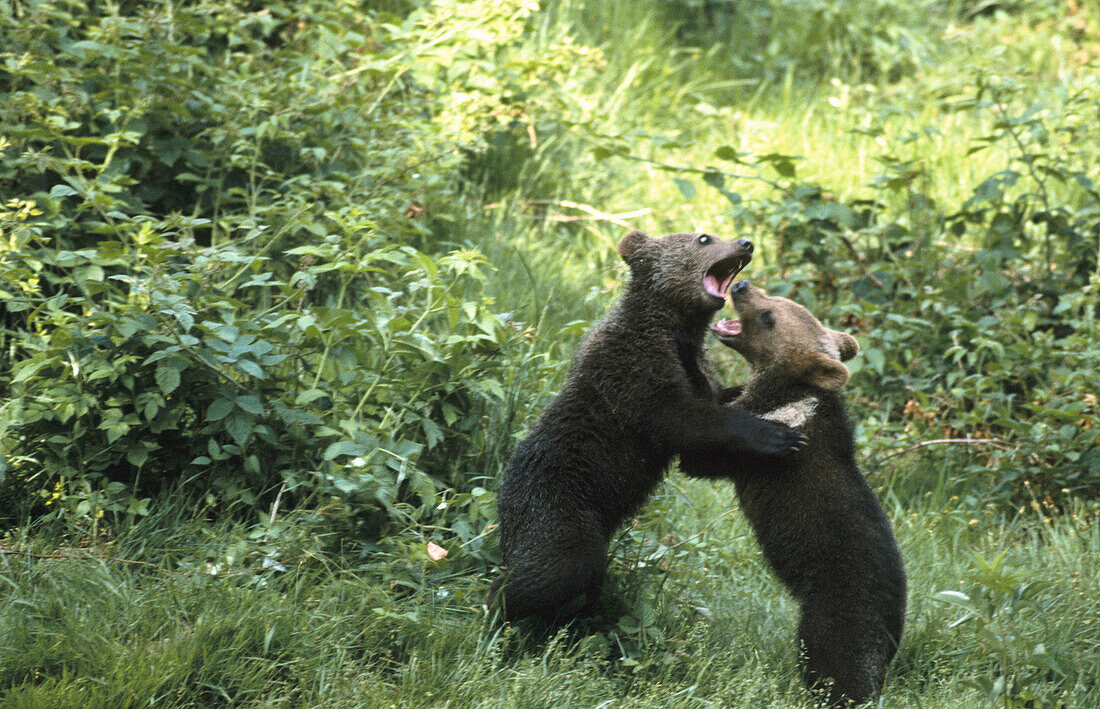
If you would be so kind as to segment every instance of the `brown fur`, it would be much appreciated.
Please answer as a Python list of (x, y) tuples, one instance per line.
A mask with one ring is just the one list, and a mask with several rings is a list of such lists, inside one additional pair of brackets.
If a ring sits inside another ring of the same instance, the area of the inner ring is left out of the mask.
[(734, 480), (742, 508), (773, 571), (799, 601), (801, 610), (798, 638), (803, 678), (818, 698), (831, 706), (848, 706), (873, 700), (881, 691), (885, 673), (901, 639), (906, 597), (906, 583), (903, 563), (887, 517), (855, 464), (853, 435), (840, 392), (850, 374), (842, 362), (858, 353), (858, 343), (851, 336), (825, 328), (802, 306), (783, 298), (771, 297), (742, 280), (731, 287), (731, 298), (741, 321), (722, 321), (712, 327), (722, 342), (745, 356), (752, 373), (734, 403), (750, 412), (795, 427), (807, 436), (808, 444), (789, 459), (720, 460), (718, 451), (696, 452), (682, 459), (686, 471), (709, 476), (724, 474)]
[[(855, 356), (859, 350), (858, 342), (851, 335), (826, 328), (804, 307), (786, 298), (768, 296), (761, 290), (743, 281), (738, 283), (740, 292), (730, 295), (739, 313), (744, 316), (741, 323), (743, 329), (741, 337), (725, 337), (719, 330), (714, 330), (722, 342), (742, 354), (752, 368), (754, 379), (768, 378), (785, 380), (800, 379), (813, 386), (829, 390), (838, 390), (845, 385), (850, 375), (843, 362)], [(773, 327), (766, 327), (756, 316), (768, 310), (774, 320)]]
[(578, 598), (585, 597), (591, 610), (605, 575), (607, 544), (616, 527), (639, 507), (662, 477), (673, 455), (715, 445), (736, 454), (783, 454), (799, 444), (800, 436), (788, 428), (749, 416), (739, 409), (721, 406), (708, 373), (703, 343), (710, 318), (725, 302), (722, 294), (737, 271), (749, 260), (753, 245), (746, 240), (728, 243), (706, 234), (675, 234), (657, 239), (632, 231), (619, 243), (619, 253), (630, 267), (631, 279), (620, 301), (579, 346), (563, 387), (517, 447), (498, 496), (502, 556), (506, 573), (490, 589), (489, 604), (502, 607), (508, 620), (534, 615), (548, 620), (569, 613)]

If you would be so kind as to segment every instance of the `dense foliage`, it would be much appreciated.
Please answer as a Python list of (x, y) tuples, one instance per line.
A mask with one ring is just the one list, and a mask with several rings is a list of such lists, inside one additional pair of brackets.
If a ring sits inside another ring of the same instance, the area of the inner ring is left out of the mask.
[[(258, 503), (284, 488), (294, 500), (313, 493), (340, 495), (378, 532), (372, 510), (396, 521), (436, 507), (445, 489), (468, 493), (479, 477), (486, 448), (482, 418), (506, 405), (504, 388), (519, 375), (518, 332), (482, 290), (485, 259), (450, 236), (461, 154), (471, 127), (489, 121), (501, 98), (475, 65), (460, 73), (454, 65), (471, 53), (469, 35), (475, 23), (487, 47), (513, 42), (526, 11), (520, 3), (498, 6), (496, 15), (460, 16), (454, 6), (386, 19), (336, 3), (256, 8), (228, 3), (137, 3), (97, 8), (78, 3), (31, 2), (8, 7), (0, 18), (4, 54), (0, 188), (5, 196), (2, 213), (3, 353), (7, 470), (0, 507), (8, 519), (53, 505), (81, 517), (111, 512), (146, 513), (152, 493), (184, 482), (207, 489), (209, 504)], [(428, 83), (438, 63), (453, 72), (438, 95)], [(460, 120), (449, 120), (447, 103), (466, 89)]]
[[(155, 490), (184, 481), (205, 487), (212, 503), (266, 501), (283, 488), (295, 499), (336, 493), (376, 532), (384, 520), (417, 520), (450, 496), (489, 489), (522, 412), (539, 404), (523, 392), (551, 390), (562, 361), (535, 360), (505, 294), (485, 291), (487, 264), (464, 230), (484, 225), (466, 215), (482, 189), (532, 198), (555, 196), (573, 165), (617, 155), (683, 173), (675, 182), (689, 202), (699, 181), (725, 196), (734, 229), (767, 233), (780, 290), (839, 313), (866, 340), (857, 389), (880, 436), (987, 440), (958, 470), (963, 477), (988, 470), (994, 499), (1018, 500), (1028, 481), (1049, 499), (1100, 491), (1094, 392), (1100, 199), (1094, 181), (1096, 84), (1040, 104), (1021, 82), (981, 73), (939, 96), (944, 111), (993, 114), (995, 120), (966, 153), (1004, 148), (1011, 157), (952, 202), (931, 194), (935, 168), (923, 155), (935, 134), (892, 132), (889, 113), (845, 85), (839, 98), (863, 132), (880, 140), (882, 171), (869, 188), (841, 199), (827, 181), (801, 179), (798, 156), (713, 146), (710, 165), (677, 167), (656, 158), (691, 141), (639, 130), (566, 97), (567, 83), (600, 56), (565, 39), (521, 44), (523, 32), (544, 27), (523, 2), (495, 6), (492, 14), (445, 2), (397, 16), (335, 3), (257, 7), (227, 3), (140, 3), (86, 7), (81, 3), (28, 2), (5, 10), (2, 125), (4, 348), (6, 456), (2, 509), (10, 521), (51, 502), (81, 517), (106, 511), (144, 513)], [(868, 65), (894, 75), (894, 59), (875, 58), (872, 48), (929, 46), (930, 41), (869, 41), (865, 14), (840, 3), (813, 5), (823, 37), (803, 44), (790, 37), (787, 14), (810, 6), (761, 3), (743, 8), (749, 21), (778, 28), (767, 48), (740, 41), (739, 9), (718, 3), (692, 9), (671, 4), (661, 11), (684, 16), (683, 31), (664, 44), (722, 40), (742, 49), (722, 62), (742, 74), (811, 73), (829, 67), (863, 76)], [(882, 3), (901, 17), (878, 32), (905, 32), (918, 8)], [(734, 189), (747, 173), (762, 188), (752, 195)], [(611, 54), (637, 39), (612, 37)], [(596, 21), (604, 5), (584, 9)]]

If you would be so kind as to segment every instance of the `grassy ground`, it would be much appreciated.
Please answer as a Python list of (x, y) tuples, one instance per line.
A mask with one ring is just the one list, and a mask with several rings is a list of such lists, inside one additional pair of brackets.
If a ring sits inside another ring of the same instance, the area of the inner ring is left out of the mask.
[[(630, 707), (805, 706), (792, 643), (797, 610), (767, 571), (728, 488), (675, 476), (636, 524), (620, 536), (604, 616), (563, 630), (550, 639), (531, 629), (488, 626), (479, 602), (487, 584), (478, 576), (427, 570), (417, 592), (405, 592), (353, 567), (349, 557), (305, 556), (286, 562), (286, 569), (216, 575), (203, 558), (214, 538), (228, 544), (247, 530), (218, 530), (166, 518), (145, 520), (109, 542), (78, 548), (48, 544), (48, 535), (6, 541), (0, 567), (0, 684), (4, 707), (248, 706), (557, 707)], [(1044, 700), (1032, 706), (1086, 707), (1100, 704), (1100, 535), (1095, 518), (1067, 516), (1050, 521), (1030, 514), (1008, 523), (992, 513), (974, 516), (955, 511), (941, 493), (902, 505), (888, 485), (883, 491), (910, 573), (909, 625), (882, 704), (887, 707), (988, 707), (993, 683), (1000, 677)], [(976, 616), (959, 623), (968, 611), (943, 590), (970, 596)], [(929, 466), (910, 473), (933, 474)]]
[[(442, 563), (427, 562), (422, 543), (430, 530), (415, 530), (385, 558), (336, 547), (332, 529), (300, 512), (284, 518), (285, 537), (268, 539), (272, 529), (210, 524), (179, 506), (102, 530), (41, 525), (13, 530), (0, 543), (0, 705), (7, 707), (591, 707), (806, 707), (792, 644), (797, 609), (765, 568), (729, 488), (672, 477), (615, 546), (605, 613), (548, 638), (528, 629), (490, 627), (480, 606), (489, 578), (454, 552)], [(713, 164), (717, 146), (804, 156), (797, 170), (846, 197), (861, 194), (891, 158), (919, 162), (932, 198), (953, 204), (1010, 158), (1011, 145), (966, 154), (998, 121), (997, 112), (964, 105), (975, 93), (974, 70), (1025, 83), (1024, 103), (1041, 100), (1053, 112), (1074, 88), (1092, 83), (1090, 50), (1069, 46), (1064, 26), (1005, 17), (947, 28), (940, 61), (892, 84), (771, 79), (745, 86), (706, 69), (713, 57), (681, 53), (650, 61), (669, 47), (652, 16), (608, 17), (607, 70), (587, 83), (577, 108), (593, 130), (656, 132), (680, 139), (673, 147), (640, 149), (655, 160), (688, 167)], [(955, 450), (932, 456), (905, 455), (869, 470), (896, 529), (911, 577), (908, 625), (882, 707), (1100, 707), (1100, 533), (1096, 508), (1082, 504), (1050, 518), (1041, 506), (1007, 517), (946, 483)], [(621, 272), (612, 247), (619, 228), (537, 220), (518, 203), (466, 214), (472, 237), (496, 269), (489, 289), (537, 330), (532, 353), (563, 359), (587, 322), (603, 312)], [(726, 201), (697, 181), (697, 196), (687, 200), (669, 173), (650, 163), (614, 159), (589, 165), (577, 190), (607, 196), (598, 206), (606, 213), (652, 208), (630, 223), (655, 233), (696, 228), (727, 234), (733, 229)], [(763, 238), (754, 268), (767, 273), (770, 244)], [(582, 140), (571, 155), (579, 164), (591, 159)], [(765, 188), (748, 181), (738, 187), (750, 198)], [(576, 214), (567, 207), (550, 207), (551, 215)], [(628, 13), (632, 3), (616, 3), (613, 12)], [(526, 195), (569, 199), (568, 185), (556, 195)]]

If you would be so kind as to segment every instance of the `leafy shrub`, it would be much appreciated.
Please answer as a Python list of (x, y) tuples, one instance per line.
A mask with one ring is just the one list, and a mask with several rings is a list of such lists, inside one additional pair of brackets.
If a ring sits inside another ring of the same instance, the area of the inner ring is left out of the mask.
[(1020, 106), (1013, 100), (1014, 87), (979, 77), (970, 98), (959, 102), (960, 110), (996, 111), (995, 132), (973, 145), (972, 153), (1000, 144), (1008, 150), (1010, 165), (974, 186), (968, 200), (950, 209), (922, 192), (926, 167), (905, 155), (887, 156), (877, 198), (842, 204), (817, 187), (791, 182), (786, 199), (765, 208), (764, 220), (779, 231), (779, 268), (791, 291), (842, 311), (850, 325), (867, 335), (856, 383), (880, 428), (876, 434), (909, 438), (913, 432), (941, 439), (974, 438), (991, 444), (957, 475), (960, 482), (980, 473), (992, 483), (987, 493), (1000, 500), (1027, 501), (1032, 492), (1056, 501), (1066, 494), (1100, 495), (1100, 442), (1096, 425), (1097, 402), (1090, 383), (1097, 379), (1096, 335), (1100, 282), (1096, 245), (1100, 230), (1100, 195), (1093, 181), (1090, 156), (1097, 146), (1084, 136), (1083, 114), (1096, 97), (1085, 91), (1062, 106)]
[[(388, 23), (343, 3), (266, 3), (262, 9), (207, 1), (110, 5), (90, 11), (78, 2), (6, 4), (0, 16), (2, 47), (0, 131), (0, 296), (5, 302), (0, 375), (11, 396), (2, 406), (7, 481), (0, 481), (0, 516), (9, 520), (43, 506), (93, 518), (105, 512), (145, 514), (154, 491), (192, 482), (210, 489), (210, 504), (261, 504), (283, 489), (287, 500), (336, 494), (375, 535), (389, 522), (455, 514), (461, 506), (438, 505), (452, 487), (467, 491), (501, 441), (487, 440), (486, 421), (509, 415), (510, 388), (540, 368), (517, 371), (521, 326), (508, 321), (483, 293), (484, 258), (449, 239), (461, 151), (500, 104), (499, 83), (486, 80), (484, 64), (440, 79), (439, 68), (473, 51), (464, 30), (479, 24), (479, 50), (512, 43), (530, 10), (522, 2), (499, 4), (490, 16), (463, 16), (460, 3), (442, 3)], [(454, 122), (451, 105), (466, 105), (465, 125)]]
[[(20, 439), (12, 457), (36, 468), (44, 483), (72, 485), (78, 515), (89, 511), (97, 487), (131, 496), (121, 509), (144, 511), (136, 497), (143, 470), (151, 467), (158, 480), (145, 479), (144, 489), (199, 473), (207, 484), (252, 503), (254, 492), (282, 482), (296, 489), (320, 475), (326, 486), (392, 506), (399, 498), (397, 484), (404, 478), (430, 503), (437, 488), (423, 471), (453, 462), (441, 428), (446, 424), (454, 435), (469, 436), (478, 422), (476, 411), (501, 397), (500, 383), (487, 376), (497, 366), (491, 359), (511, 340), (510, 328), (483, 306), (450, 293), (475, 277), (480, 264), (475, 254), (458, 252), (434, 260), (410, 248), (368, 243), (355, 260), (341, 258), (337, 242), (288, 250), (303, 257), (303, 267), (284, 283), (233, 247), (202, 247), (151, 236), (132, 240), (128, 255), (118, 242), (101, 242), (99, 248), (56, 252), (25, 242), (8, 273), (16, 278), (54, 266), (103, 270), (95, 301), (63, 288), (37, 307), (34, 297), (16, 296), (10, 305), (18, 312), (28, 312), (28, 328), (38, 336), (24, 341), (26, 350), (13, 369), (15, 431)], [(345, 289), (374, 281), (362, 296), (327, 305), (310, 303), (311, 285), (339, 268)], [(247, 302), (263, 292), (273, 305), (264, 312), (247, 308)], [(386, 280), (405, 281), (401, 292), (382, 285)], [(451, 475), (440, 475), (439, 484), (456, 482)], [(102, 509), (117, 510), (122, 502), (113, 500)]]

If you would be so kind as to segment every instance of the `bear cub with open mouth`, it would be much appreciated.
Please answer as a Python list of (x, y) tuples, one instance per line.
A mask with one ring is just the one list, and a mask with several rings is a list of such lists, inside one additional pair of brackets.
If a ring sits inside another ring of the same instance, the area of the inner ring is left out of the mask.
[(498, 502), (504, 574), (492, 584), (488, 606), (502, 609), (508, 621), (532, 616), (550, 621), (594, 610), (605, 574), (609, 539), (622, 522), (639, 508), (663, 476), (673, 456), (708, 447), (719, 447), (730, 460), (753, 454), (785, 455), (801, 444), (802, 436), (789, 428), (722, 404), (705, 355), (704, 342), (712, 316), (725, 304), (725, 295), (736, 274), (751, 260), (752, 244), (744, 238), (730, 243), (708, 234), (686, 233), (654, 238), (636, 230), (622, 238), (617, 248), (632, 275), (620, 300), (606, 317), (592, 329), (575, 354), (563, 387), (519, 444), (501, 485)]
[(771, 297), (742, 279), (731, 286), (730, 297), (740, 319), (717, 322), (710, 328), (722, 343), (744, 356), (752, 372), (733, 402), (747, 412), (790, 426), (807, 436), (807, 444), (790, 457), (722, 461), (721, 450), (701, 451), (682, 457), (686, 474), (733, 479), (742, 508), (772, 569), (801, 605), (801, 618), (797, 633), (802, 677), (816, 697), (830, 706), (860, 705), (877, 697), (902, 635), (906, 600), (906, 578), (902, 559), (888, 517), (855, 464), (852, 427), (839, 391), (850, 377), (845, 362), (860, 349), (854, 337), (825, 328), (806, 308), (785, 298)]

